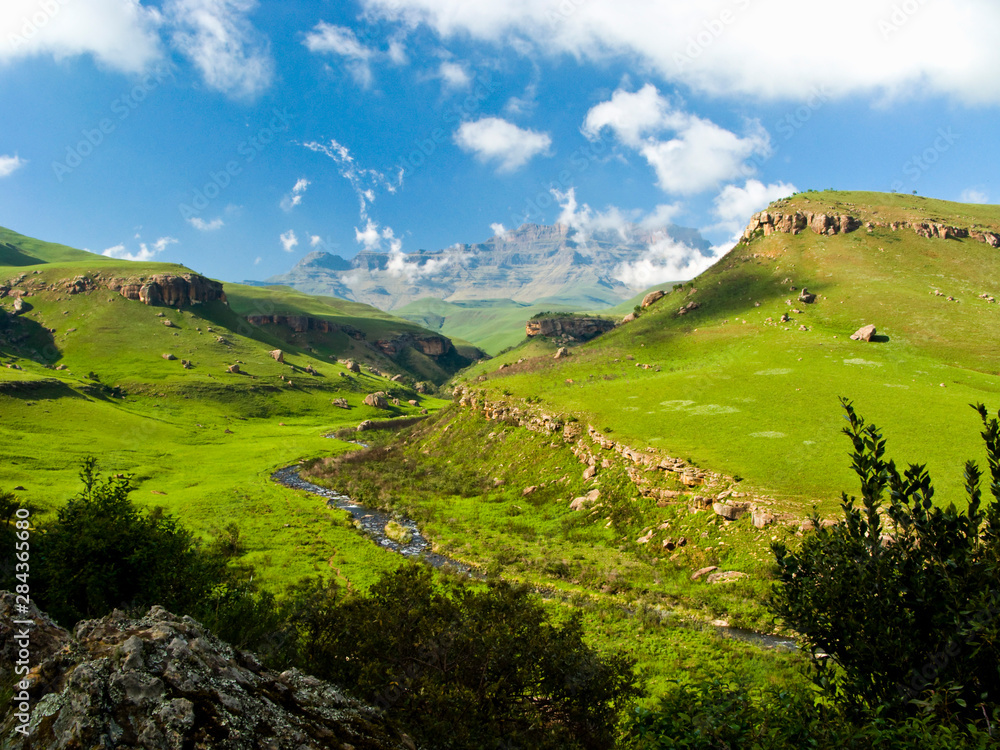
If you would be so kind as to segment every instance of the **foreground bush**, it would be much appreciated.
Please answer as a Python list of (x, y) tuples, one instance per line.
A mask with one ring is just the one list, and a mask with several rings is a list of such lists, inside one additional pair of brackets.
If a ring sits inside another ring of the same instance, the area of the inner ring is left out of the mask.
[(866, 424), (847, 401), (842, 402), (850, 425), (844, 430), (853, 443), (853, 467), (861, 482), (861, 504), (843, 495), (844, 522), (809, 534), (795, 553), (778, 544), (774, 545), (780, 583), (773, 594), (773, 608), (811, 647), (818, 685), (836, 702), (859, 715), (898, 717), (923, 713), (994, 729), (991, 718), (1000, 701), (1000, 428), (981, 405), (976, 407), (983, 423), (993, 501), (982, 507), (981, 471), (972, 460), (964, 465), (968, 505), (965, 509), (935, 507), (931, 480), (923, 466), (912, 465), (900, 474), (893, 462), (884, 460), (886, 442), (875, 425)]
[(359, 698), (381, 707), (430, 748), (611, 748), (621, 712), (639, 695), (631, 661), (620, 655), (602, 656), (584, 644), (580, 620), (574, 617), (564, 624), (552, 623), (536, 598), (525, 589), (498, 580), (481, 587), (455, 580), (442, 590), (434, 585), (429, 569), (414, 564), (384, 575), (367, 595), (341, 597), (339, 590), (313, 582), (300, 587), (294, 596), (290, 622), (295, 626), (299, 644), (298, 662), (314, 674), (353, 688)]

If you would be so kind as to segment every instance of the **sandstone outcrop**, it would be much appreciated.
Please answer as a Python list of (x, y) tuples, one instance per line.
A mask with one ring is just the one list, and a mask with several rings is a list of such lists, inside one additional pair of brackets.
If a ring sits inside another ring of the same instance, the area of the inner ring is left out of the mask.
[(871, 342), (876, 333), (876, 327), (873, 325), (866, 325), (859, 329), (849, 337), (853, 340)]
[(261, 326), (268, 325), (283, 325), (298, 333), (304, 333), (310, 331), (329, 333), (343, 332), (355, 340), (365, 340), (365, 333), (347, 324), (337, 324), (325, 319), (304, 315), (264, 314), (252, 314), (245, 317), (250, 324)]
[(539, 336), (560, 336), (577, 341), (587, 341), (615, 327), (614, 321), (604, 318), (569, 315), (537, 318), (529, 320), (526, 325), (526, 335), (530, 337)]
[(659, 290), (655, 290), (645, 295), (641, 303), (641, 307), (646, 308), (666, 295), (666, 292)]
[(277, 349), (269, 352), (269, 354), (275, 361), (279, 363), (284, 364), (284, 355), (282, 350)]
[(0, 650), (6, 664), (13, 664), (14, 634), (11, 619), (29, 619), (33, 669), (26, 678), (32, 720), (27, 738), (8, 721), (0, 745), (11, 750), (68, 750), (72, 748), (111, 747), (208, 750), (295, 749), (316, 747), (379, 750), (414, 749), (414, 742), (391, 727), (377, 711), (344, 696), (337, 687), (293, 669), (279, 673), (264, 668), (253, 654), (232, 648), (189, 617), (179, 617), (156, 605), (140, 618), (132, 619), (117, 611), (103, 618), (78, 623), (72, 634), (56, 625), (32, 605), (27, 616), (14, 615), (14, 595), (0, 592)]

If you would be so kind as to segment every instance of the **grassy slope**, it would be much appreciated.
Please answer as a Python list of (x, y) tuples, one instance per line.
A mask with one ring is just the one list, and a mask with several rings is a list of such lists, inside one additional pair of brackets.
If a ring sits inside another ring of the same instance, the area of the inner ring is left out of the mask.
[[(400, 564), (397, 557), (376, 547), (345, 524), (346, 513), (331, 511), (314, 498), (276, 486), (269, 479), (272, 470), (304, 458), (352, 448), (323, 435), (366, 419), (438, 408), (444, 403), (367, 372), (343, 378), (344, 368), (319, 349), (314, 352), (276, 337), (277, 329), (249, 327), (241, 313), (239, 292), (234, 310), (219, 302), (179, 310), (142, 304), (105, 290), (70, 296), (59, 291), (35, 293), (25, 299), (32, 306), (23, 316), (0, 321), (0, 334), (28, 337), (16, 343), (0, 344), (0, 363), (23, 368), (0, 367), (0, 488), (25, 487), (18, 495), (46, 516), (80, 488), (76, 475), (83, 455), (98, 455), (102, 471), (135, 473), (138, 484), (136, 499), (149, 506), (162, 505), (204, 538), (232, 521), (241, 527), (249, 548), (248, 558), (275, 587), (316, 571), (330, 571), (363, 586), (381, 570)], [(19, 265), (0, 267), (0, 280), (26, 275), (25, 281), (51, 283), (96, 270), (123, 277), (188, 270), (175, 265), (127, 263), (4, 233), (3, 260)], [(340, 312), (356, 327), (381, 336), (417, 328), (407, 323), (364, 307), (347, 302)], [(332, 306), (296, 294), (292, 303), (264, 289), (254, 299), (277, 312), (336, 314)], [(387, 412), (362, 405), (364, 396), (379, 389), (401, 397), (403, 405)], [(283, 366), (267, 353), (278, 346), (286, 352)], [(346, 410), (330, 405), (333, 398), (345, 398), (352, 408)], [(230, 374), (225, 369), (238, 361), (243, 374)], [(193, 369), (183, 369), (181, 359), (191, 360)], [(326, 341), (327, 350), (336, 350), (336, 341)], [(420, 401), (416, 408), (405, 403), (410, 398)], [(304, 372), (309, 365), (318, 375)]]
[(528, 305), (507, 299), (448, 302), (433, 298), (425, 298), (393, 311), (396, 315), (451, 337), (467, 340), (492, 355), (521, 342), (525, 337), (524, 328), (527, 321), (537, 313), (545, 311), (577, 311), (581, 306), (558, 300)]
[[(658, 302), (639, 319), (575, 350), (570, 359), (554, 361), (541, 344), (534, 344), (537, 358), (497, 373), (499, 364), (527, 356), (521, 349), (467, 371), (468, 380), (488, 373), (487, 388), (504, 390), (515, 396), (542, 395), (544, 409), (572, 412), (638, 449), (647, 446), (738, 476), (801, 511), (817, 500), (826, 511), (833, 510), (840, 490), (853, 488), (837, 395), (851, 397), (862, 414), (882, 427), (889, 440), (889, 451), (900, 463), (927, 462), (943, 501), (959, 497), (962, 463), (969, 458), (983, 459), (977, 417), (967, 405), (982, 400), (995, 412), (1000, 405), (995, 341), (1000, 319), (1000, 306), (978, 298), (981, 293), (999, 294), (1000, 252), (978, 241), (925, 239), (908, 230), (861, 230), (838, 237), (777, 234), (740, 245), (692, 284)], [(958, 226), (1000, 227), (1000, 208), (963, 205), (904, 196), (858, 193), (809, 193), (789, 200), (790, 208), (848, 210), (884, 220), (936, 220)], [(853, 342), (847, 337), (868, 322), (889, 338), (883, 343)], [(800, 304), (790, 286), (806, 287), (820, 295), (815, 305)], [(766, 325), (796, 307), (804, 311), (786, 324)], [(692, 299), (701, 307), (681, 318), (675, 310)], [(638, 369), (635, 362), (652, 364), (654, 369)], [(958, 300), (933, 295), (935, 289)]]

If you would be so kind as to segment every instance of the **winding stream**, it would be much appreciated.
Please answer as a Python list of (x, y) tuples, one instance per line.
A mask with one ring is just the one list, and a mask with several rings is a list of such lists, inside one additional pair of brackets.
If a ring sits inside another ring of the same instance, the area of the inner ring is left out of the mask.
[[(420, 532), (416, 522), (408, 518), (367, 507), (354, 501), (348, 496), (320, 486), (301, 478), (297, 464), (276, 470), (271, 476), (272, 480), (288, 488), (305, 491), (325, 499), (327, 506), (348, 511), (362, 532), (376, 543), (385, 548), (411, 558), (421, 558), (434, 567), (440, 568), (446, 566), (472, 576), (480, 576), (471, 566), (432, 551), (430, 542)], [(798, 647), (793, 639), (728, 626), (712, 625), (719, 635), (755, 644), (762, 648), (782, 650), (793, 650)], [(389, 521), (395, 521), (412, 535), (408, 542), (402, 543), (389, 538), (384, 531)]]

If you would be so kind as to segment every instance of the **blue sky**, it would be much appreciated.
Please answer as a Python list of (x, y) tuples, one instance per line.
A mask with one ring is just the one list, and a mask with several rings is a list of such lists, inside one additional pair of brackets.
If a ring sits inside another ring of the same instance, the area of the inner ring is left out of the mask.
[[(753, 212), (794, 189), (823, 188), (912, 191), (943, 199), (997, 202), (1000, 190), (992, 181), (1000, 151), (996, 121), (1000, 96), (1000, 6), (987, 0), (845, 0), (835, 5), (777, 0), (674, 2), (663, 0), (391, 0), (256, 2), (252, 0), (5, 0), (0, 10), (0, 224), (28, 235), (114, 255), (179, 262), (222, 280), (260, 279), (286, 270), (310, 250), (323, 249), (349, 257), (364, 247), (398, 253), (480, 241), (525, 222), (571, 224), (582, 230), (667, 221), (699, 228), (721, 253)], [(673, 243), (658, 243), (640, 268), (624, 270), (636, 285), (699, 271), (706, 262)]]

